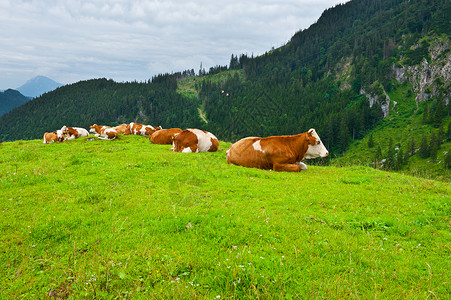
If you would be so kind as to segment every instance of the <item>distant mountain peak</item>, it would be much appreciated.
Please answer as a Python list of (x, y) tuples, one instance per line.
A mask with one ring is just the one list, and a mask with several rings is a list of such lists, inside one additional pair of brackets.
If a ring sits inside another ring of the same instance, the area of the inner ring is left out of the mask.
[(29, 80), (23, 85), (16, 89), (17, 90), (22, 94), (28, 97), (33, 97), (31, 98), (37, 97), (45, 93), (53, 90), (63, 85), (63, 84), (57, 82), (47, 77), (43, 76), (37, 76)]

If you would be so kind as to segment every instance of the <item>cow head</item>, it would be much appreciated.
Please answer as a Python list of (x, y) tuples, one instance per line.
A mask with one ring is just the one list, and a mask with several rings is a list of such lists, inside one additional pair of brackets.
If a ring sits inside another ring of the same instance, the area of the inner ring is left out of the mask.
[(89, 132), (93, 133), (97, 133), (97, 129), (98, 125), (97, 124), (93, 124), (95, 125), (90, 126), (90, 128)]
[(310, 129), (307, 133), (308, 148), (304, 156), (304, 159), (311, 159), (319, 157), (324, 157), (328, 156), (329, 152), (323, 144), (319, 136), (316, 132), (315, 129)]
[(54, 133), (56, 133), (57, 139), (58, 141), (63, 142), (65, 140), (65, 136), (62, 130), (58, 130)]

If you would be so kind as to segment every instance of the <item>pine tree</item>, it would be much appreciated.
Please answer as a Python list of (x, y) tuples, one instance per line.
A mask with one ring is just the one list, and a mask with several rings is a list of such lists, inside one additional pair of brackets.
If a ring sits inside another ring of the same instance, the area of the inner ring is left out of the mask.
[(448, 151), (445, 157), (445, 168), (449, 169), (450, 167), (451, 169), (451, 150), (449, 151)]
[(429, 155), (433, 161), (435, 161), (437, 157), (437, 154), (439, 147), (438, 141), (436, 137), (434, 132), (433, 132), (430, 139), (429, 148)]
[(370, 134), (368, 142), (368, 146), (369, 148), (373, 148), (374, 147), (374, 143), (373, 134)]
[(374, 160), (375, 162), (375, 168), (378, 169), (379, 169), (379, 163), (381, 159), (382, 155), (382, 151), (380, 145), (378, 145), (375, 156)]
[(409, 155), (411, 156), (415, 154), (415, 140), (412, 136), (412, 138), (409, 145)]
[(436, 109), (435, 110), (435, 114), (433, 118), (433, 124), (437, 126), (439, 126), (440, 125), (445, 114), (445, 106), (442, 97), (439, 97), (437, 101)]
[(428, 140), (426, 134), (424, 134), (421, 141), (419, 153), (422, 158), (426, 158), (430, 156)]
[(349, 130), (345, 116), (346, 115), (342, 115), (341, 123), (340, 124), (339, 139), (340, 143), (339, 148), (340, 146), (340, 151), (345, 151), (350, 139), (350, 135)]
[(394, 168), (395, 162), (395, 155), (393, 145), (393, 139), (391, 138), (390, 137), (386, 160), (385, 169), (389, 170), (390, 169)]
[(423, 124), (427, 124), (429, 119), (429, 109), (427, 104), (424, 105), (423, 120)]
[(395, 171), (396, 170), (400, 170), (405, 163), (405, 159), (404, 154), (402, 150), (402, 148), (400, 148), (397, 154), (394, 166)]

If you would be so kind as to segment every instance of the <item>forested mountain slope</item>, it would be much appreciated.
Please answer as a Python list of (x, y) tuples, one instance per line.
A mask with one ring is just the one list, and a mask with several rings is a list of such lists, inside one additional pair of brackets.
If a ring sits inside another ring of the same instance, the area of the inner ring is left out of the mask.
[[(249, 135), (291, 134), (301, 132), (315, 126), (331, 152), (337, 154), (343, 153), (351, 140), (362, 138), (380, 120), (388, 115), (393, 104), (387, 94), (397, 88), (399, 74), (404, 70), (427, 64), (426, 68), (417, 68), (418, 77), (430, 77), (423, 87), (414, 88), (412, 92), (418, 94), (430, 87), (427, 99), (448, 101), (450, 86), (450, 60), (449, 43), (450, 23), (447, 16), (451, 13), (450, 1), (371, 1), (361, 0), (348, 2), (325, 11), (319, 20), (309, 28), (294, 35), (287, 45), (256, 58), (241, 56), (236, 64), (236, 68), (243, 68), (246, 78), (243, 83), (233, 77), (224, 84), (203, 83), (200, 93), (212, 131), (226, 139), (234, 140)], [(444, 72), (433, 74), (428, 66), (435, 62)], [(220, 91), (224, 89), (230, 94), (227, 98)]]
[(192, 126), (200, 126), (200, 120), (197, 115), (197, 104), (194, 100), (186, 99), (176, 93), (176, 82), (173, 76), (159, 76), (154, 78), (154, 83), (117, 83), (111, 80), (103, 79), (95, 79), (64, 86), (31, 101), (0, 118), (0, 139), (5, 140), (28, 139), (41, 138), (44, 132), (59, 129), (64, 125), (71, 126), (78, 126), (87, 128), (94, 123), (109, 125), (115, 125), (134, 121), (166, 127), (173, 126), (181, 127)]
[(8, 90), (1, 92), (0, 93), (0, 116), (10, 111), (16, 107), (23, 105), (25, 103), (30, 100), (30, 99), (21, 94), (18, 90), (9, 89)]

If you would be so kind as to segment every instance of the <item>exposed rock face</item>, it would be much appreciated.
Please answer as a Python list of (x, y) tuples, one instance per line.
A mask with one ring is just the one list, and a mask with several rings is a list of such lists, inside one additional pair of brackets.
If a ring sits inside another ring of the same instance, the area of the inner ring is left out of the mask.
[[(442, 96), (447, 104), (449, 103), (451, 90), (451, 55), (449, 38), (440, 37), (433, 40), (428, 48), (429, 52), (430, 62), (425, 57), (420, 64), (409, 66), (402, 65), (402, 61), (393, 65), (393, 75), (396, 80), (401, 83), (408, 81), (412, 86), (415, 94), (417, 103), (422, 101), (426, 101), (431, 97)], [(380, 84), (376, 81), (369, 87), (360, 90), (360, 94), (363, 94), (368, 100), (371, 108), (376, 102), (380, 104), (384, 119), (389, 113), (390, 103), (391, 99)]]
[(387, 93), (386, 94), (385, 89), (381, 95), (375, 95), (372, 93), (368, 92), (363, 89), (361, 89), (359, 94), (363, 94), (368, 99), (370, 107), (371, 108), (376, 102), (380, 104), (384, 119), (387, 115), (388, 117), (389, 112), (390, 102), (391, 100)]
[(451, 54), (449, 50), (449, 39), (442, 40), (436, 39), (431, 44), (429, 48), (429, 52), (431, 59), (429, 63), (425, 58), (419, 65), (409, 66), (402, 66), (399, 64), (393, 66), (393, 69), (396, 80), (401, 83), (408, 81), (412, 84), (413, 90), (416, 94), (416, 102), (425, 101), (430, 98), (429, 97), (443, 94), (446, 103), (449, 103), (449, 97), (451, 73)]

